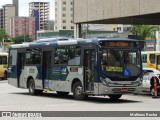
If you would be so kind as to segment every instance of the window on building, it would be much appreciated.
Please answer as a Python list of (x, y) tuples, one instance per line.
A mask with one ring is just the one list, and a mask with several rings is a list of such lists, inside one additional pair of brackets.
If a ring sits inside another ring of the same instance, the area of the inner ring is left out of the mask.
[(66, 23), (66, 20), (63, 20), (63, 23)]
[(71, 29), (74, 29), (73, 25), (72, 27), (71, 25)]
[(73, 23), (73, 20), (71, 20), (71, 23)]
[(72, 11), (73, 11), (73, 8), (69, 9)]
[(73, 2), (71, 0), (71, 5), (73, 5)]
[(66, 26), (63, 26), (63, 29), (66, 29)]
[(64, 13), (63, 12), (62, 17), (66, 17), (66, 14)]
[(66, 11), (66, 7), (63, 7), (63, 11)]
[(117, 27), (117, 31), (121, 31), (121, 27)]
[(66, 5), (66, 1), (62, 1), (64, 2), (61, 4)]

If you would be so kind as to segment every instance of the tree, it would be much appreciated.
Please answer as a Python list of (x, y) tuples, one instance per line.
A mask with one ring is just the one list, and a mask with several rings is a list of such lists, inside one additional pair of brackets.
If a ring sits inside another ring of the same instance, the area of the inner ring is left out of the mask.
[(20, 44), (24, 42), (32, 42), (33, 40), (31, 36), (29, 35), (20, 35), (16, 36), (16, 37), (12, 39), (12, 42), (15, 44)]
[(140, 37), (141, 39), (146, 40), (146, 36), (147, 38), (149, 34), (154, 32), (158, 30), (158, 27), (157, 26), (145, 25), (133, 25), (131, 29), (131, 33), (134, 35), (136, 35)]
[(0, 29), (0, 42), (4, 41), (2, 40), (5, 39), (12, 38), (6, 33), (7, 32), (3, 29)]
[(89, 26), (88, 24), (84, 24), (82, 25), (81, 34), (83, 38), (86, 38), (89, 33), (90, 33)]

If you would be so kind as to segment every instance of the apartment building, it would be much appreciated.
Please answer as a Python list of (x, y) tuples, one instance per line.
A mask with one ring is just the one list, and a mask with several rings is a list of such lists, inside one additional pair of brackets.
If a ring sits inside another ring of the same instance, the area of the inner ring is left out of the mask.
[(3, 9), (1, 7), (0, 12), (0, 28), (4, 29), (3, 28), (3, 17), (4, 19), (3, 14)]
[(42, 30), (48, 30), (49, 22), (49, 18), (50, 4), (49, 2), (32, 2), (30, 3), (29, 4), (29, 16), (32, 16), (33, 10), (35, 10), (35, 9), (39, 11), (39, 29)]
[(5, 4), (7, 5), (3, 5), (2, 8), (2, 14), (1, 18), (2, 22), (3, 22), (1, 27), (4, 29), (5, 29), (6, 33), (9, 34), (10, 34), (10, 17), (16, 16), (15, 15), (15, 5), (13, 4)]
[(11, 25), (10, 27), (11, 31), (10, 29), (10, 34), (12, 37), (16, 37), (18, 35), (31, 35), (33, 40), (34, 40), (36, 36), (35, 35), (35, 17), (11, 17), (10, 20), (10, 25)]
[(73, 0), (55, 0), (55, 31), (64, 30), (70, 30), (74, 29), (73, 18)]

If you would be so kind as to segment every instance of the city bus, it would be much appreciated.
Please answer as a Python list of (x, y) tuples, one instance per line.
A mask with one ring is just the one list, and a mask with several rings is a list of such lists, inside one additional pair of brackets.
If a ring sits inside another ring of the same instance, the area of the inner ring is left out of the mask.
[[(137, 40), (125, 38), (126, 39), (118, 38), (108, 38), (82, 39), (78, 38), (76, 39), (60, 40), (56, 39), (50, 40), (46, 40), (38, 41), (30, 43), (20, 44), (11, 45), (9, 50), (8, 79), (9, 84), (19, 88), (25, 88), (29, 90), (29, 94), (34, 95), (43, 93), (43, 91), (56, 91), (58, 95), (68, 95), (69, 93), (73, 93), (74, 98), (78, 100), (82, 100), (91, 95), (97, 96), (104, 95), (102, 96), (108, 95), (112, 99), (118, 99), (124, 94), (129, 93), (133, 93), (141, 84), (142, 65), (141, 54), (139, 43)], [(136, 55), (133, 60), (132, 54)]]
[(0, 52), (0, 78), (3, 79), (7, 79), (7, 67), (8, 61), (7, 63), (8, 59), (8, 53)]
[(160, 51), (148, 51), (147, 54), (147, 68), (154, 68), (160, 71)]

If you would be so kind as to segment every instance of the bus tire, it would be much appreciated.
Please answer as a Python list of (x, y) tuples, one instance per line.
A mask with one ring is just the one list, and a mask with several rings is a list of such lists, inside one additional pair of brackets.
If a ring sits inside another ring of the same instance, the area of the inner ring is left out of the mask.
[(29, 94), (32, 95), (39, 95), (43, 93), (43, 90), (36, 90), (35, 87), (35, 83), (33, 79), (30, 79), (28, 85)]
[(117, 99), (121, 98), (122, 94), (111, 94), (109, 95), (108, 95), (111, 100), (119, 100)]
[(7, 71), (5, 71), (4, 74), (5, 75), (1, 78), (4, 80), (8, 79), (7, 78)]
[(88, 95), (81, 93), (82, 89), (82, 85), (81, 82), (76, 82), (73, 86), (73, 95), (76, 100), (83, 100), (87, 98), (88, 96)]
[(66, 92), (56, 91), (59, 96), (66, 96), (70, 93), (68, 92)]

